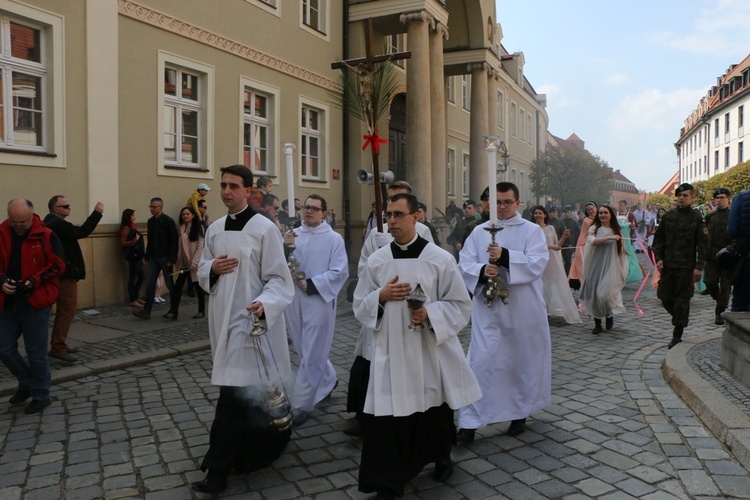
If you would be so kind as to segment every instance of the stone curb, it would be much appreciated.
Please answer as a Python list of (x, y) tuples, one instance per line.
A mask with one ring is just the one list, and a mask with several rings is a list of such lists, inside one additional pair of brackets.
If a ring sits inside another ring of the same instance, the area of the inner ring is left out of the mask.
[(662, 366), (662, 374), (669, 385), (686, 403), (717, 438), (725, 444), (744, 467), (750, 469), (750, 418), (729, 401), (721, 392), (695, 372), (688, 363), (688, 352), (699, 345), (722, 337), (722, 332), (684, 341), (668, 351)]
[[(123, 356), (115, 358), (77, 364), (52, 371), (52, 384), (56, 384), (114, 370), (140, 365), (210, 348), (210, 343), (209, 339), (193, 341), (182, 344), (178, 344), (171, 348), (162, 348), (151, 351)], [(14, 379), (0, 383), (0, 395), (6, 395), (15, 393), (18, 384)]]

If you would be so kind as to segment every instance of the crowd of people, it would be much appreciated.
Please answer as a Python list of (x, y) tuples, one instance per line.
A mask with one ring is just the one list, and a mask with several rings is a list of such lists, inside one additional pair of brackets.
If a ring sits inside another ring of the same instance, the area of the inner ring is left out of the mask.
[[(626, 312), (621, 293), (627, 283), (646, 279), (636, 254), (645, 252), (657, 273), (657, 295), (673, 322), (671, 348), (680, 343), (688, 321), (695, 283), (702, 279), (716, 303), (716, 324), (722, 324), (724, 310), (747, 311), (750, 298), (750, 191), (742, 191), (732, 201), (729, 189), (717, 189), (709, 207), (694, 207), (695, 189), (688, 183), (678, 186), (674, 207), (586, 203), (557, 208), (528, 202), (522, 211), (518, 187), (505, 181), (484, 190), (478, 203), (468, 199), (460, 209), (452, 200), (446, 210), (446, 222), (454, 221), (445, 240), (452, 253), (441, 248), (438, 230), (407, 182), (389, 184), (383, 214), (372, 213), (359, 260), (351, 307), (361, 327), (351, 359), (346, 409), (355, 415), (345, 433), (363, 440), (358, 489), (384, 500), (403, 495), (406, 484), (431, 463), (435, 481), (446, 482), (452, 475), (451, 447), (473, 443), (480, 428), (505, 422), (511, 437), (525, 432), (529, 416), (551, 404), (551, 343), (548, 316), (559, 316), (569, 323), (581, 323), (581, 314), (593, 318), (595, 336), (615, 328), (614, 316)], [(324, 197), (314, 193), (301, 200), (278, 201), (270, 178), (255, 178), (243, 165), (221, 168), (220, 192), (227, 214), (209, 224), (206, 196), (211, 187), (201, 182), (179, 213), (179, 225), (165, 213), (163, 199), (152, 197), (146, 235), (139, 233), (133, 208), (122, 211), (119, 240), (128, 270), (128, 301), (136, 317), (149, 320), (161, 278), (171, 294), (166, 320), (178, 320), (182, 293), (187, 284), (199, 300), (195, 320), (207, 317), (213, 361), (212, 383), (220, 388), (207, 451), (200, 467), (207, 476), (192, 486), (199, 493), (217, 493), (226, 489), (230, 472), (248, 473), (269, 465), (282, 454), (293, 433), (334, 391), (339, 381), (330, 359), (338, 297), (350, 274), (343, 238), (334, 230), (335, 216)], [(99, 202), (79, 227), (65, 220), (73, 210), (66, 196), (49, 199), (47, 216), (42, 221), (29, 200), (17, 199), (8, 203), (8, 218), (0, 226), (0, 358), (19, 382), (10, 404), (31, 400), (24, 411), (37, 414), (50, 405), (50, 357), (75, 363), (66, 339), (76, 307), (77, 282), (86, 276), (79, 239), (89, 236), (101, 219), (105, 207)], [(470, 323), (469, 353), (464, 353), (458, 334)], [(48, 353), (47, 329), (52, 304), (58, 304)], [(490, 195), (497, 201), (496, 226), (489, 218)], [(290, 343), (300, 359), (296, 374), (291, 370)], [(17, 340), (23, 335), (28, 362), (19, 355)], [(139, 295), (145, 281), (145, 300)]]

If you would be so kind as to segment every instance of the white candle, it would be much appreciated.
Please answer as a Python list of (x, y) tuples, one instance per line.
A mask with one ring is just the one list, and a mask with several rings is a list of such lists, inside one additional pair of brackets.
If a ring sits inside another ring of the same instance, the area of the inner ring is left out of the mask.
[(293, 154), (296, 148), (294, 144), (290, 143), (284, 143), (284, 153), (286, 156), (286, 173), (287, 189), (288, 209), (289, 217), (292, 218), (296, 217), (294, 190), (293, 161)]
[(495, 144), (491, 144), (487, 146), (488, 158), (489, 203), (489, 218), (491, 225), (497, 225), (497, 207), (496, 190), (495, 186), (497, 183), (497, 177), (496, 154), (497, 148)]

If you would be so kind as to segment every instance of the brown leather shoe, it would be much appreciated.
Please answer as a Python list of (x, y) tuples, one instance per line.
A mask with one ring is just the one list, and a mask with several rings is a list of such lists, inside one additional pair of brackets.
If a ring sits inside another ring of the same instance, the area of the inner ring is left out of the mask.
[(146, 312), (143, 310), (139, 310), (131, 312), (133, 315), (140, 318), (149, 320), (150, 318), (150, 313)]
[(66, 352), (62, 351), (50, 351), (48, 354), (49, 357), (55, 358), (69, 363), (73, 363), (77, 361), (77, 359)]

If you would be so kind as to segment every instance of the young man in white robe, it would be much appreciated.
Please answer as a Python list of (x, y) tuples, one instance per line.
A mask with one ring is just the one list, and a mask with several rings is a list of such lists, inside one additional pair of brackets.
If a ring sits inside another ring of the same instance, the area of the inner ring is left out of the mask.
[[(416, 234), (417, 200), (412, 194), (398, 194), (389, 199), (386, 213), (393, 242), (371, 254), (355, 290), (353, 306), (356, 318), (373, 332), (372, 358), (363, 415), (363, 443), (359, 474), (359, 490), (365, 492), (378, 492), (375, 498), (388, 499), (403, 495), (404, 485), (430, 463), (435, 462), (435, 480), (445, 482), (454, 471), (449, 452), (455, 441), (454, 410), (481, 398), (479, 386), (465, 358), (457, 334), (469, 321), (471, 302), (453, 256)], [(418, 283), (427, 298), (422, 307), (408, 308), (406, 299)], [(409, 329), (410, 323), (421, 325), (422, 329)]]
[[(362, 435), (362, 426), (361, 417), (365, 399), (369, 375), (371, 355), (372, 331), (362, 325), (355, 349), (355, 359), (351, 368), (348, 388), (347, 411), (356, 414), (353, 424), (344, 430), (345, 434), (358, 437)], [(383, 227), (383, 231), (379, 232), (376, 227), (366, 236), (358, 263), (358, 276), (362, 275), (368, 258), (378, 249), (390, 244), (393, 240), (393, 236), (388, 232), (387, 220)], [(400, 193), (412, 194), (412, 187), (406, 181), (398, 181), (390, 184), (387, 191), (388, 199)], [(434, 243), (430, 229), (424, 224), (416, 222), (416, 231), (420, 236), (430, 242)]]
[[(206, 232), (204, 249), (198, 271), (199, 285), (210, 294), (208, 314), (213, 363), (211, 383), (220, 387), (215, 418), (211, 429), (209, 447), (201, 466), (202, 471), (208, 471), (204, 480), (193, 485), (193, 491), (214, 494), (224, 490), (231, 470), (247, 473), (267, 466), (279, 456), (290, 439), (291, 429), (281, 430), (272, 424), (265, 403), (266, 392), (271, 386), (283, 387), (283, 379), (292, 376), (283, 311), (292, 303), (294, 288), (276, 226), (261, 214), (254, 212), (247, 204), (246, 199), (253, 184), (251, 171), (240, 164), (221, 169), (221, 197), (228, 210), (228, 214), (214, 222)], [(252, 315), (264, 321), (267, 332), (259, 339), (266, 363), (259, 358), (253, 339), (248, 335), (253, 325)], [(263, 376), (266, 367), (270, 377)]]
[(300, 263), (300, 269), (307, 277), (296, 282), (295, 296), (291, 306), (284, 311), (289, 334), (299, 357), (299, 367), (293, 392), (294, 426), (302, 425), (316, 405), (331, 394), (338, 382), (335, 370), (328, 357), (332, 344), (336, 315), (336, 299), (348, 276), (348, 261), (343, 238), (323, 221), (327, 213), (327, 203), (323, 197), (313, 194), (306, 199), (302, 207), (302, 226), (284, 235), (285, 249), (288, 256), (288, 245), (295, 244), (294, 256)]
[[(549, 253), (543, 231), (539, 226), (524, 219), (516, 211), (520, 203), (518, 189), (513, 183), (501, 182), (496, 187), (498, 224), (504, 228), (496, 234), (497, 247), (490, 247), (491, 235), (485, 228), (491, 225), (489, 221), (477, 227), (468, 238), (460, 254), (459, 266), (466, 286), (473, 295), (471, 340), (467, 358), (482, 389), (482, 399), (459, 410), (459, 428), (457, 439), (460, 444), (468, 444), (474, 440), (476, 429), (495, 423), (512, 421), (507, 434), (516, 435), (524, 432), (527, 416), (551, 404), (551, 344), (541, 277), (549, 260)], [(505, 303), (500, 299), (494, 299), (491, 308), (486, 305), (483, 293), (488, 279), (498, 276), (503, 280), (501, 287), (509, 290), (510, 294)]]

